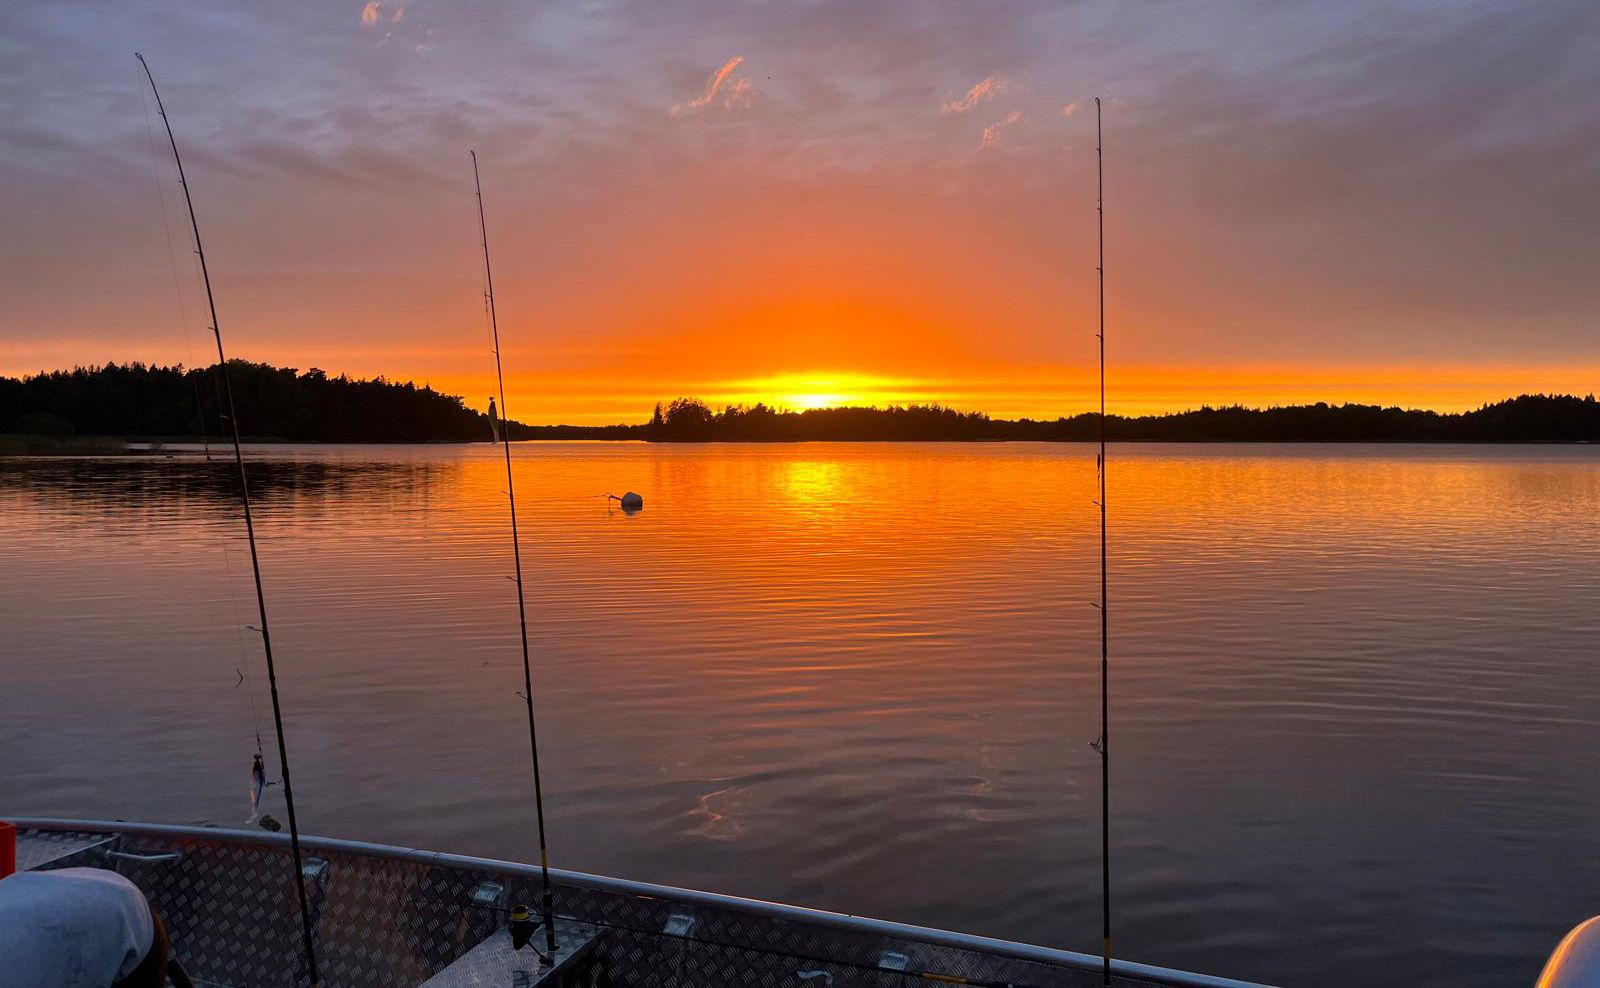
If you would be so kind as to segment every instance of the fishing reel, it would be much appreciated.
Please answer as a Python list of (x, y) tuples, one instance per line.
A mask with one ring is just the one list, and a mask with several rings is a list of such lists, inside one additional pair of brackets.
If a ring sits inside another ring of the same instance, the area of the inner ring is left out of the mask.
[(539, 920), (534, 919), (530, 908), (525, 904), (517, 904), (511, 911), (508, 927), (512, 942), (513, 949), (519, 951), (525, 947), (532, 949), (540, 961), (541, 966), (547, 967), (553, 965), (553, 958), (545, 954), (532, 944), (532, 937), (542, 924)]

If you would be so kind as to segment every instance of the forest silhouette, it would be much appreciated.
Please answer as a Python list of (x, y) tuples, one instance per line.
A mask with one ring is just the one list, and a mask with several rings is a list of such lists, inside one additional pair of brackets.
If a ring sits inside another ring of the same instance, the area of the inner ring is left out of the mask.
[[(1253, 409), (1232, 405), (1141, 417), (1107, 416), (1106, 434), (1113, 441), (1218, 442), (1600, 442), (1600, 403), (1593, 397), (1529, 394), (1458, 413), (1353, 404), (1314, 404)], [(1086, 441), (1098, 437), (1098, 415), (1090, 412), (1048, 420), (1005, 420), (931, 404), (786, 410), (762, 404), (713, 407), (693, 397), (658, 404), (648, 422), (630, 425), (589, 426), (504, 424), (511, 439), (586, 439), (676, 442), (911, 441)], [(488, 416), (466, 407), (464, 399), (409, 382), (354, 378), (234, 360), (229, 365), (242, 431), (248, 439), (308, 442), (488, 442), (492, 434)], [(131, 363), (86, 367), (16, 378), (0, 376), (0, 433), (63, 439), (85, 436), (174, 439), (224, 435), (216, 367), (187, 369)]]

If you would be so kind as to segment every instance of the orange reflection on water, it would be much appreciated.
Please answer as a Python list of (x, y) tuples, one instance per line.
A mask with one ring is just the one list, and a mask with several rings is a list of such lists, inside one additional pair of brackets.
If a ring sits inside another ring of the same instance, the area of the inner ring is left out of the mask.
[(844, 470), (838, 461), (800, 460), (784, 465), (782, 469), (782, 490), (789, 500), (806, 507), (814, 515), (824, 512), (839, 502), (843, 493)]

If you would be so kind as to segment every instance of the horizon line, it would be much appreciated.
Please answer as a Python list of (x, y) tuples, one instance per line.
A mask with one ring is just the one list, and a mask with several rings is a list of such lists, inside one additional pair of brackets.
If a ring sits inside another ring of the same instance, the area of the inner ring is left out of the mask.
[[(1026, 414), (991, 412), (977, 406), (937, 397), (909, 397), (903, 400), (856, 400), (842, 395), (840, 401), (809, 405), (774, 397), (702, 399), (690, 391), (667, 398), (644, 399), (638, 420), (594, 421), (594, 414), (575, 413), (590, 422), (563, 420), (542, 414), (537, 423), (518, 416), (510, 419), (529, 428), (625, 428), (648, 424), (655, 405), (665, 406), (676, 400), (697, 401), (716, 413), (730, 408), (751, 409), (763, 406), (777, 413), (802, 415), (811, 412), (855, 409), (884, 411), (899, 408), (938, 408), (965, 415), (979, 414), (998, 422), (1052, 422), (1099, 414), (1088, 400), (1080, 410)], [(1223, 395), (1180, 403), (1151, 404), (1128, 398), (1118, 403), (1143, 407), (1127, 411), (1107, 410), (1108, 417), (1129, 420), (1181, 415), (1201, 411), (1235, 409), (1253, 411), (1324, 406), (1336, 409), (1351, 406), (1456, 416), (1523, 397), (1563, 397), (1595, 399), (1595, 389), (1511, 389), (1497, 391), (1502, 397), (1447, 403), (1445, 408), (1422, 401), (1339, 398), (1269, 399), (1258, 401), (1231, 399)], [(435, 387), (430, 376), (330, 372), (315, 365), (303, 368), (231, 356), (230, 362), (252, 364), (303, 377), (317, 370), (330, 379), (342, 378), (355, 382), (385, 382), (394, 386), (424, 389), (461, 401), (467, 409), (485, 415), (485, 409), (472, 404), (463, 392), (469, 388)], [(0, 370), (0, 380), (16, 381), (116, 367), (185, 373), (215, 367), (215, 362), (192, 366), (183, 363), (135, 360), (80, 363), (68, 367), (10, 374)], [(530, 397), (526, 390), (516, 398)]]

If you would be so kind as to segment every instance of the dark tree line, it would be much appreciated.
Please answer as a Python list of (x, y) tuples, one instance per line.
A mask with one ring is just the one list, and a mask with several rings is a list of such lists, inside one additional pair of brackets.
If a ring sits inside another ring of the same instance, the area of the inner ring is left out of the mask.
[[(483, 441), (491, 437), (487, 416), (465, 407), (462, 399), (407, 382), (331, 377), (317, 367), (301, 372), (233, 359), (228, 366), (242, 431), (249, 438), (334, 442)], [(219, 377), (215, 367), (190, 369), (132, 363), (52, 372), (19, 379), (0, 377), (0, 432), (51, 436), (196, 437), (225, 435)]]
[(852, 441), (976, 440), (1011, 438), (997, 434), (997, 429), (1017, 423), (998, 422), (979, 412), (960, 412), (937, 404), (878, 407), (843, 407), (785, 411), (759, 403), (753, 406), (729, 406), (718, 412), (697, 399), (680, 398), (658, 407), (646, 429), (646, 438), (658, 441), (702, 441), (771, 442), (817, 440)]
[[(1584, 398), (1560, 395), (1524, 395), (1458, 414), (1357, 404), (1331, 405), (1324, 403), (1256, 409), (1233, 406), (1135, 418), (1107, 417), (1107, 434), (1113, 439), (1129, 441), (1328, 442), (1600, 442), (1600, 404), (1592, 394)], [(1081, 415), (1055, 423), (1058, 433), (1050, 438), (1086, 440), (1098, 435), (1095, 415)]]
[[(1324, 404), (1253, 409), (1236, 406), (1141, 417), (1107, 416), (1106, 435), (1116, 441), (1313, 442), (1600, 442), (1600, 404), (1594, 396), (1525, 395), (1460, 414), (1353, 404)], [(727, 407), (718, 412), (699, 400), (681, 398), (656, 409), (644, 437), (656, 441), (922, 440), (927, 441), (1090, 441), (1099, 436), (1098, 416), (1090, 412), (1054, 420), (996, 420), (977, 412), (961, 412), (938, 405), (833, 408), (783, 412), (764, 405)]]
[(539, 425), (533, 426), (512, 422), (509, 431), (510, 439), (517, 440), (641, 440), (648, 438), (646, 432), (647, 427), (643, 425), (578, 426), (574, 425)]
[[(1120, 441), (1245, 441), (1600, 442), (1600, 405), (1593, 396), (1525, 395), (1460, 414), (1354, 404), (1290, 406), (1256, 409), (1233, 406), (1134, 418), (1111, 415), (1106, 422), (1108, 438)], [(674, 442), (897, 441), (1087, 441), (1098, 436), (1099, 420), (1092, 412), (1051, 420), (1000, 420), (935, 404), (784, 411), (762, 404), (714, 409), (698, 399), (680, 398), (658, 407), (647, 424), (600, 426), (508, 426), (511, 439), (627, 439)], [(357, 379), (235, 360), (229, 366), (243, 432), (248, 438), (317, 442), (486, 441), (491, 435), (488, 417), (465, 406), (463, 399), (408, 382)], [(47, 436), (195, 437), (224, 435), (217, 370), (133, 364), (61, 370), (18, 379), (0, 377), (0, 432)]]

